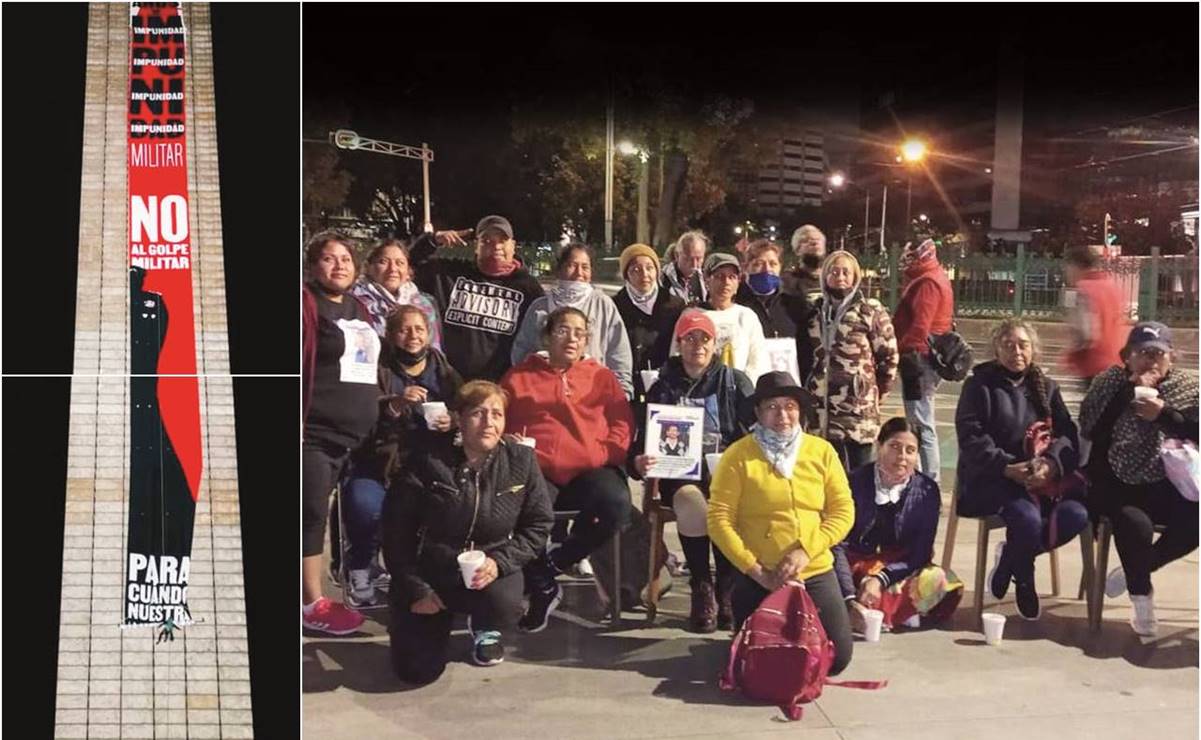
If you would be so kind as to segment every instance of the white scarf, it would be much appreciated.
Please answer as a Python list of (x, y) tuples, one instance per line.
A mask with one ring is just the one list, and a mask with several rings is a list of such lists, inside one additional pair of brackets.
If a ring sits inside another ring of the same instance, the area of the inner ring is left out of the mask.
[(764, 455), (779, 475), (787, 480), (792, 478), (803, 434), (799, 425), (793, 434), (780, 434), (757, 423), (752, 428), (752, 434)]
[(560, 307), (568, 306), (582, 310), (587, 299), (593, 291), (593, 286), (589, 283), (571, 280), (560, 280), (550, 290), (547, 295), (549, 306), (552, 311)]
[(909, 484), (912, 476), (908, 477), (903, 481), (897, 485), (891, 486), (886, 485), (883, 481), (878, 463), (875, 467), (875, 504), (880, 505), (895, 504), (899, 502), (901, 495)]
[(653, 285), (651, 291), (645, 295), (640, 293), (632, 284), (627, 281), (625, 283), (628, 295), (634, 306), (649, 316), (653, 315), (653, 311), (659, 290), (659, 286), (657, 280)]

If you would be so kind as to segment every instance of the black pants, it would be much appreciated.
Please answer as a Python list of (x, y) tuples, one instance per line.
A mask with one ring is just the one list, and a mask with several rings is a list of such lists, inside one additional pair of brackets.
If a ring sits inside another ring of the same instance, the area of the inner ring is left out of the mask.
[(483, 590), (469, 590), (460, 581), (456, 586), (439, 590), (438, 595), (447, 608), (433, 615), (412, 614), (409, 604), (393, 601), (391, 607), (390, 644), (393, 669), (401, 680), (411, 684), (428, 684), (440, 677), (447, 664), (450, 633), (455, 612), (471, 616), (471, 628), (476, 632), (489, 630), (504, 631), (513, 629), (522, 613), (522, 600), (524, 584), (522, 573), (518, 571), (499, 578)]
[[(1148, 595), (1152, 590), (1150, 574), (1167, 564), (1188, 554), (1198, 547), (1198, 503), (1185, 500), (1168, 480), (1156, 484), (1133, 486), (1117, 483), (1117, 490), (1113, 490), (1103, 512), (1112, 520), (1114, 542), (1125, 574), (1128, 590), (1131, 595)], [(1154, 543), (1154, 525), (1165, 525), (1165, 530)]]
[(831, 444), (841, 460), (848, 475), (861, 466), (872, 461), (872, 445), (858, 442), (848, 439), (830, 440)]
[(330, 512), (329, 503), (330, 497), (348, 457), (349, 450), (313, 440), (305, 439), (302, 449), (302, 552), (304, 557), (319, 556), (322, 552), (326, 520)]
[[(834, 643), (835, 655), (829, 674), (836, 675), (842, 672), (851, 661), (853, 649), (853, 639), (846, 605), (835, 572), (831, 570), (803, 581), (819, 613), (819, 618), (829, 638)], [(744, 622), (770, 593), (745, 574), (738, 573), (735, 578), (732, 603), (734, 619), (734, 630), (739, 630)]]
[(579, 510), (579, 514), (572, 523), (570, 532), (554, 555), (556, 565), (563, 569), (581, 560), (608, 541), (629, 518), (631, 506), (629, 487), (624, 473), (613, 467), (603, 467), (583, 472), (560, 489), (548, 482), (554, 509), (558, 511)]

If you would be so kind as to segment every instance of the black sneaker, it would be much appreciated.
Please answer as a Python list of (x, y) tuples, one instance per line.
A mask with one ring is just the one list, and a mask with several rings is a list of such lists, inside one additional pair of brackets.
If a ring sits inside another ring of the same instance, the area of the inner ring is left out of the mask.
[(996, 600), (1004, 599), (1012, 579), (1012, 574), (1008, 566), (1003, 563), (1003, 554), (1006, 542), (999, 542), (995, 549), (994, 563), (987, 580), (989, 590)]
[(1017, 583), (1015, 591), (1015, 599), (1020, 616), (1027, 620), (1033, 621), (1038, 619), (1041, 612), (1039, 598), (1033, 583)]
[(475, 633), (473, 639), (472, 659), (475, 664), (481, 666), (489, 666), (501, 663), (504, 659), (504, 650), (501, 641), (501, 632), (488, 630)]
[(549, 616), (561, 602), (563, 595), (562, 587), (556, 582), (552, 580), (548, 590), (535, 589), (530, 595), (528, 609), (518, 623), (518, 627), (522, 632), (531, 633), (539, 632), (545, 629), (549, 622)]

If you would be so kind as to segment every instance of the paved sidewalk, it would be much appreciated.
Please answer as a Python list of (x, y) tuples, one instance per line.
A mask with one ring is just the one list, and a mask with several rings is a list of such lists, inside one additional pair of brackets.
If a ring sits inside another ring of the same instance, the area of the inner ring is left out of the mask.
[[(543, 634), (506, 636), (511, 651), (504, 665), (481, 669), (469, 663), (469, 639), (461, 628), (451, 642), (455, 654), (444, 676), (433, 685), (413, 690), (391, 675), (385, 627), (370, 619), (360, 637), (344, 638), (305, 637), (303, 652), (304, 728), (308, 737), (548, 738), (737, 736), (750, 738), (796, 734), (806, 737), (885, 740), (951, 738), (1190, 738), (1198, 736), (1198, 573), (1196, 552), (1155, 575), (1160, 637), (1151, 641), (1134, 636), (1126, 622), (1131, 612), (1126, 597), (1108, 601), (1102, 630), (1094, 636), (1087, 631), (1084, 604), (1073, 599), (1081, 568), (1079, 548), (1074, 541), (1060, 550), (1063, 597), (1043, 599), (1043, 617), (1036, 623), (1018, 619), (1011, 596), (997, 607), (986, 599), (986, 607), (1008, 615), (1004, 645), (987, 647), (972, 623), (969, 592), (950, 625), (939, 629), (885, 635), (879, 644), (856, 643), (855, 657), (842, 679), (889, 679), (889, 687), (875, 692), (832, 687), (806, 709), (802, 722), (786, 724), (775, 707), (749, 705), (715, 685), (727, 653), (728, 639), (721, 635), (702, 637), (683, 631), (688, 609), (687, 582), (681, 578), (661, 603), (659, 624), (647, 630), (641, 611), (627, 611), (625, 628), (614, 632), (595, 622), (598, 604), (590, 581), (567, 582), (565, 604)], [(972, 589), (975, 527), (965, 521), (958, 535), (952, 566)], [(1037, 561), (1040, 594), (1050, 590), (1046, 557)], [(678, 552), (676, 533), (668, 530), (667, 545)], [(942, 553), (945, 520), (934, 551)]]

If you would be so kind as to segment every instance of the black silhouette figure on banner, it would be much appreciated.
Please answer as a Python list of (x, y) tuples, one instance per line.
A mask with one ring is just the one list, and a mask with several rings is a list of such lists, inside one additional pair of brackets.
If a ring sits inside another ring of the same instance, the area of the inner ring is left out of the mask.
[(143, 291), (145, 269), (133, 266), (130, 270), (131, 300), (130, 334), (131, 338), (130, 433), (131, 442), (128, 552), (149, 556), (166, 555), (178, 558), (190, 555), (195, 507), (182, 466), (163, 425), (158, 398), (157, 362), (168, 325), (168, 311), (161, 294)]

